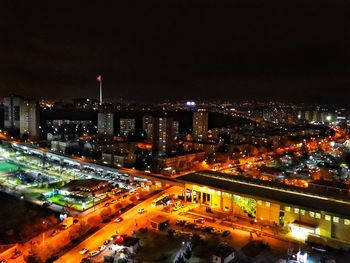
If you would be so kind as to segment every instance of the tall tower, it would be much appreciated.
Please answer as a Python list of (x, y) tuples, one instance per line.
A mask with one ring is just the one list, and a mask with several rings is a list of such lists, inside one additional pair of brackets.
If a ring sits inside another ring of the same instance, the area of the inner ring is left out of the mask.
[(39, 137), (39, 106), (36, 100), (22, 100), (20, 108), (20, 134), (22, 135), (27, 134), (30, 139), (37, 138)]
[(208, 132), (208, 112), (204, 110), (197, 110), (199, 111), (193, 113), (193, 139), (196, 141), (205, 141), (207, 140)]
[(144, 131), (145, 132), (147, 136), (146, 140), (149, 142), (152, 142), (153, 136), (153, 117), (151, 116), (143, 116), (142, 119), (142, 131)]
[(173, 128), (173, 121), (171, 117), (155, 117), (153, 120), (153, 135), (152, 150), (152, 154), (155, 156), (160, 156), (165, 155), (171, 151), (173, 140), (172, 130)]
[(23, 98), (18, 96), (12, 95), (3, 98), (4, 110), (4, 128), (10, 130), (19, 130), (20, 126), (20, 109), (23, 99)]
[(101, 107), (101, 108), (98, 113), (98, 131), (99, 135), (103, 135), (110, 136), (114, 135), (114, 115), (113, 110), (106, 108)]

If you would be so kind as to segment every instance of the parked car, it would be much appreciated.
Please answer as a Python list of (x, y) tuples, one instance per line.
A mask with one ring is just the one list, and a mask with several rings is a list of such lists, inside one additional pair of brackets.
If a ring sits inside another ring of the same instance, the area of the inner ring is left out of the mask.
[(205, 223), (205, 219), (203, 218), (198, 218), (194, 219), (194, 222), (197, 223), (201, 224)]
[(24, 253), (22, 251), (15, 249), (11, 257), (11, 259), (15, 259), (22, 255)]
[(89, 249), (85, 248), (82, 249), (78, 252), (83, 255), (89, 252)]
[(90, 257), (94, 257), (98, 255), (99, 253), (100, 255), (100, 251), (98, 250), (93, 250), (95, 251), (91, 251), (89, 254)]
[(226, 237), (230, 235), (232, 233), (230, 231), (226, 230), (222, 233), (223, 238), (224, 237)]
[(52, 202), (50, 201), (45, 201), (43, 204), (43, 206), (50, 207), (48, 206), (52, 205)]
[(313, 250), (324, 253), (327, 252), (327, 248), (321, 245), (313, 245), (312, 248)]
[(106, 245), (103, 245), (99, 247), (98, 250), (101, 251), (105, 250), (106, 249)]

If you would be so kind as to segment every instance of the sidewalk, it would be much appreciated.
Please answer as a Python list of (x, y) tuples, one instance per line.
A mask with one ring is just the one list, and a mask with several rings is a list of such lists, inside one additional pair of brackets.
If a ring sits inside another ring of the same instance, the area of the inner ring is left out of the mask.
[(211, 212), (207, 212), (204, 207), (199, 207), (189, 211), (181, 213), (182, 214), (186, 215), (186, 214), (190, 215), (204, 218), (210, 222), (214, 223), (228, 227), (232, 227), (233, 229), (237, 229), (249, 232), (254, 233), (258, 236), (265, 236), (284, 241), (298, 244), (301, 242), (291, 238), (287, 236), (288, 233), (289, 232), (279, 226), (275, 226), (265, 225), (258, 222), (254, 222), (253, 219), (244, 218), (240, 218), (233, 216), (228, 216), (224, 213), (216, 211)]

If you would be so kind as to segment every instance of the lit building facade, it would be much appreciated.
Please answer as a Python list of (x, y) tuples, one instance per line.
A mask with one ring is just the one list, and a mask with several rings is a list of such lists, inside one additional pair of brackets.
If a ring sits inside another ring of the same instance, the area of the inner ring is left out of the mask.
[(153, 133), (152, 150), (152, 154), (155, 156), (160, 156), (165, 155), (170, 152), (172, 147), (173, 141), (173, 137), (172, 133), (173, 127), (173, 119), (170, 117), (155, 117), (153, 120)]
[(148, 142), (152, 142), (153, 136), (153, 117), (151, 116), (143, 116), (142, 119), (142, 129), (146, 134), (146, 139)]
[(121, 118), (120, 121), (120, 134), (123, 136), (127, 136), (135, 133), (135, 119), (125, 118)]
[(11, 96), (4, 97), (3, 101), (4, 109), (4, 128), (7, 129), (14, 130), (18, 130), (20, 127), (20, 109), (23, 99), (23, 98), (13, 95), (9, 95)]
[(110, 136), (114, 135), (114, 115), (113, 111), (109, 111), (108, 109), (103, 109), (98, 112), (98, 133), (101, 135)]
[(21, 101), (20, 110), (20, 134), (23, 135), (28, 135), (28, 138), (32, 139), (40, 137), (39, 136), (39, 107), (38, 103), (34, 100), (23, 100)]
[(173, 128), (172, 126), (172, 132), (173, 136), (178, 136), (179, 134), (179, 121), (173, 121), (173, 126), (172, 124)]
[(206, 141), (208, 136), (208, 112), (203, 110), (199, 110), (199, 111), (193, 113), (193, 140), (198, 141)]
[(328, 198), (324, 196), (316, 196), (303, 189), (304, 192), (291, 191), (289, 188), (283, 189), (275, 187), (266, 183), (266, 185), (257, 184), (254, 180), (250, 180), (229, 176), (221, 173), (209, 171), (204, 171), (186, 175), (177, 178), (180, 182), (184, 183), (184, 197), (186, 201), (197, 203), (207, 206), (215, 210), (242, 217), (253, 218), (257, 221), (266, 224), (277, 225), (289, 230), (291, 236), (299, 239), (304, 240), (309, 236), (323, 240), (327, 240), (327, 245), (334, 247), (342, 247), (346, 245), (346, 242), (350, 242), (350, 201), (346, 201), (334, 198)]

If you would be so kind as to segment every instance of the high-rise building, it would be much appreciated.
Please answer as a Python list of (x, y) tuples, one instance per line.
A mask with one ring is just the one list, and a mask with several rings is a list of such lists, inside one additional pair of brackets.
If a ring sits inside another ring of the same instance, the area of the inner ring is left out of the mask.
[(39, 136), (39, 104), (34, 100), (22, 100), (20, 107), (20, 134), (23, 135), (27, 135), (29, 139), (38, 138)]
[(153, 137), (153, 117), (151, 116), (143, 116), (142, 119), (142, 131), (146, 133), (146, 140), (150, 142), (152, 141)]
[(5, 129), (14, 130), (19, 130), (20, 126), (20, 108), (23, 98), (13, 95), (9, 95), (11, 96), (4, 97), (3, 101), (4, 109), (4, 127)]
[(106, 135), (110, 136), (114, 135), (114, 115), (113, 111), (107, 108), (102, 108), (104, 109), (100, 109), (98, 113), (98, 133), (101, 135)]
[(179, 134), (179, 121), (173, 121), (172, 130), (172, 135), (174, 136), (178, 136)]
[(198, 111), (193, 113), (193, 140), (198, 141), (203, 141), (207, 140), (208, 130), (208, 112), (204, 110), (198, 110)]
[(121, 118), (120, 121), (120, 134), (123, 136), (127, 136), (131, 134), (135, 133), (135, 119), (125, 118)]
[(173, 128), (173, 121), (171, 117), (155, 117), (153, 120), (153, 135), (152, 148), (152, 152), (154, 156), (160, 156), (165, 155), (171, 151), (173, 140), (172, 130)]

